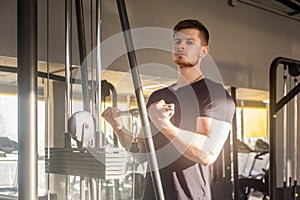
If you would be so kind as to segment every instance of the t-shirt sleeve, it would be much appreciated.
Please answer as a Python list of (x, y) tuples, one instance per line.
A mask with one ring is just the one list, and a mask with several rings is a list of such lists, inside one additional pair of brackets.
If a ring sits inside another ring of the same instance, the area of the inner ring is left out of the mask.
[(153, 92), (150, 96), (146, 105), (146, 107), (150, 106), (151, 104), (158, 101), (162, 99), (159, 91), (154, 91), (156, 92)]
[(235, 104), (232, 98), (228, 93), (223, 87), (223, 86), (220, 85), (216, 87), (215, 86), (213, 90), (209, 89), (209, 95), (208, 95), (206, 100), (205, 101), (204, 107), (205, 108), (201, 109), (201, 113), (200, 116), (205, 117), (209, 117), (215, 119), (232, 123), (233, 116), (235, 111)]

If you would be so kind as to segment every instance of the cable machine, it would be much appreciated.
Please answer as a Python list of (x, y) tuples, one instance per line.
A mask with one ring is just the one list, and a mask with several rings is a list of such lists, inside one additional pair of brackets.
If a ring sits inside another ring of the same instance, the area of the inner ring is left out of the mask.
[[(298, 115), (299, 111), (298, 106), (298, 100), (297, 95), (300, 90), (300, 86), (298, 83), (298, 77), (300, 74), (300, 61), (282, 57), (278, 57), (272, 61), (270, 69), (270, 111), (269, 115), (270, 123), (270, 164), (269, 187), (270, 199), (275, 200), (293, 200), (300, 199), (299, 195), (300, 187), (298, 184), (297, 177), (298, 166), (297, 165), (299, 156), (297, 147), (298, 145)], [(278, 101), (279, 81), (277, 74), (278, 66), (283, 67), (283, 95)], [(282, 110), (283, 118), (282, 144), (277, 140), (279, 136), (277, 132), (279, 117), (279, 111)], [(283, 182), (279, 187), (278, 174), (279, 176), (277, 164), (283, 162)], [(278, 145), (283, 146), (283, 152), (278, 151)], [(278, 161), (279, 154), (283, 157), (282, 161)], [(290, 90), (288, 92), (288, 85), (290, 86)], [(292, 78), (288, 79), (288, 74)], [(286, 81), (290, 80), (289, 85)]]
[[(46, 171), (50, 173), (66, 175), (66, 189), (65, 196), (68, 200), (70, 192), (70, 176), (80, 176), (80, 199), (84, 200), (86, 195), (86, 185), (88, 185), (89, 194), (91, 199), (98, 199), (102, 197), (99, 193), (99, 179), (119, 179), (125, 166), (126, 158), (124, 150), (117, 148), (105, 148), (104, 141), (100, 129), (101, 123), (99, 113), (101, 113), (101, 102), (103, 89), (102, 85), (104, 82), (100, 81), (101, 67), (101, 50), (100, 46), (101, 38), (101, 18), (100, 14), (101, 0), (96, 0), (96, 66), (94, 70), (93, 58), (88, 59), (86, 44), (85, 24), (82, 0), (75, 0), (78, 42), (79, 45), (80, 68), (74, 69), (72, 65), (72, 0), (65, 0), (65, 77), (66, 86), (65, 89), (65, 106), (66, 110), (65, 115), (65, 144), (64, 148), (46, 148)], [(117, 0), (117, 4), (130, 65), (134, 88), (138, 105), (138, 112), (140, 116), (143, 131), (144, 135), (147, 139), (145, 144), (147, 151), (149, 167), (151, 172), (152, 181), (155, 192), (156, 199), (163, 200), (164, 196), (161, 183), (151, 132), (138, 70), (125, 4), (123, 0)], [(82, 94), (83, 110), (73, 113), (71, 108), (73, 83), (81, 85)], [(117, 161), (119, 167), (115, 168), (111, 171), (110, 163), (112, 164)], [(80, 78), (72, 77), (75, 71), (80, 72)], [(114, 146), (117, 146), (117, 140), (115, 135), (113, 139)], [(113, 97), (113, 106), (116, 106), (116, 99)], [(88, 161), (90, 165), (81, 166)], [(95, 79), (89, 82), (89, 78)], [(76, 142), (76, 148), (72, 143)], [(93, 42), (91, 42), (91, 49), (93, 46)], [(135, 193), (133, 188), (133, 199)], [(134, 183), (135, 177), (132, 178)], [(118, 185), (115, 181), (115, 186)], [(93, 75), (94, 71), (96, 75)]]

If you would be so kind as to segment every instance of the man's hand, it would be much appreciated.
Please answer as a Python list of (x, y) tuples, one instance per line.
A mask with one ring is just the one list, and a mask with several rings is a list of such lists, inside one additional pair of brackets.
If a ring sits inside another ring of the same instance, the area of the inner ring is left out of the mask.
[(121, 117), (119, 115), (120, 109), (119, 109), (115, 107), (109, 107), (102, 113), (102, 117), (109, 123), (110, 123), (113, 128), (113, 129), (117, 130), (121, 130), (123, 127), (123, 123)]
[[(174, 104), (165, 104), (167, 103), (163, 100), (160, 100), (160, 101), (153, 103), (148, 107), (148, 114), (152, 122), (160, 132), (163, 129), (168, 129), (168, 126), (169, 128), (171, 124), (170, 120), (171, 118), (174, 114)], [(170, 107), (173, 108), (173, 109), (170, 109)]]

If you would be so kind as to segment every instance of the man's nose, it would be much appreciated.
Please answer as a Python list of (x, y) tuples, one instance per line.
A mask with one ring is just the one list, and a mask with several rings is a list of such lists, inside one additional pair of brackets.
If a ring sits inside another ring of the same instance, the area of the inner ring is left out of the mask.
[(184, 41), (181, 41), (178, 45), (178, 49), (184, 49), (185, 48), (185, 44)]

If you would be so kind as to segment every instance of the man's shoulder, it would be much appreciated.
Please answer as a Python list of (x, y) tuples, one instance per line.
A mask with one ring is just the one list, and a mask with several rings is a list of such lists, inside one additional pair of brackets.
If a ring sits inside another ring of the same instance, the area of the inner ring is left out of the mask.
[(210, 95), (212, 99), (217, 99), (226, 100), (225, 102), (228, 104), (234, 104), (234, 102), (231, 96), (224, 86), (224, 85), (220, 83), (209, 79), (205, 79), (205, 83), (208, 90), (209, 94)]
[(220, 88), (225, 89), (223, 84), (219, 82), (212, 80), (208, 78), (205, 78), (204, 81), (205, 85), (208, 87)]
[(206, 78), (196, 83), (198, 84), (193, 85), (193, 87), (194, 91), (198, 93), (199, 91), (202, 94), (207, 94), (208, 96), (212, 95), (216, 97), (219, 96), (224, 96), (224, 94), (228, 92), (226, 90), (223, 85), (223, 84), (220, 83), (207, 78)]

